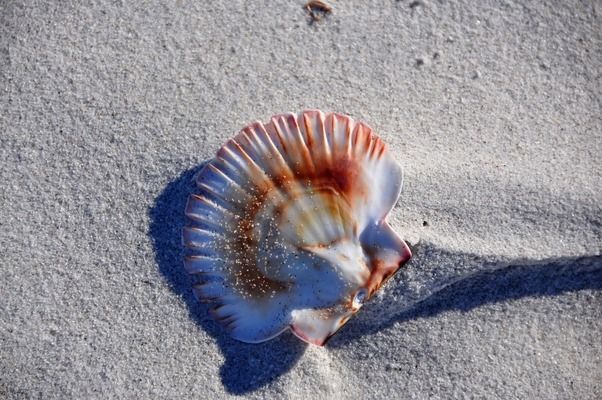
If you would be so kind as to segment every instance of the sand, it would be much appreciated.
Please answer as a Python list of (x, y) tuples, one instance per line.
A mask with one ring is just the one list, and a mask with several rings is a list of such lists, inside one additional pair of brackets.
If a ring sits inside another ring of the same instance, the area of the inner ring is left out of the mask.
[[(330, 1), (333, 13), (311, 24), (301, 1), (247, 2), (152, 1), (143, 3), (100, 0), (91, 4), (11, 1), (0, 4), (0, 398), (225, 398), (232, 397), (300, 399), (327, 398), (477, 398), (498, 399), (531, 398), (593, 399), (602, 397), (602, 163), (602, 8), (597, 1), (536, 2), (460, 1)], [(259, 346), (232, 341), (193, 298), (181, 264), (180, 231), (183, 224), (183, 208), (198, 166), (213, 156), (221, 144), (249, 122), (268, 119), (272, 114), (309, 108), (343, 112), (369, 123), (388, 144), (405, 170), (404, 191), (389, 220), (414, 248), (414, 258), (363, 311), (323, 348), (306, 346), (289, 333)]]

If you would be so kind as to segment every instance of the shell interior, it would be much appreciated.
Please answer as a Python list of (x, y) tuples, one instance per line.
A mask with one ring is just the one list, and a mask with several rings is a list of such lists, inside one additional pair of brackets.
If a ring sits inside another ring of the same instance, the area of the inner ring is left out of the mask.
[(290, 328), (301, 340), (321, 345), (339, 329), (411, 256), (409, 248), (386, 222), (386, 217), (398, 198), (402, 182), (401, 168), (394, 160), (381, 139), (366, 125), (343, 115), (310, 110), (297, 114), (276, 115), (266, 125), (255, 121), (223, 146), (197, 177), (198, 193), (190, 196), (186, 209), (188, 224), (182, 234), (186, 250), (185, 267), (195, 278), (194, 291), (199, 299), (213, 303), (212, 314), (230, 330), (233, 337), (245, 342), (263, 342)]

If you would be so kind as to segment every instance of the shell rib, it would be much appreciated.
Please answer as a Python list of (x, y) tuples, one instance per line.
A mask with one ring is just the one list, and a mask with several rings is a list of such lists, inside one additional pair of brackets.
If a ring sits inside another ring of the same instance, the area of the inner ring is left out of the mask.
[(340, 114), (311, 110), (296, 114), (276, 115), (266, 124), (255, 122), (244, 128), (235, 138), (228, 141), (197, 176), (198, 193), (191, 196), (186, 207), (188, 223), (183, 232), (183, 241), (186, 249), (185, 268), (195, 279), (194, 291), (199, 299), (213, 303), (211, 313), (230, 330), (233, 337), (241, 341), (255, 343), (267, 340), (290, 328), (294, 334), (306, 342), (322, 345), (375, 293), (411, 256), (409, 248), (385, 221), (399, 195), (402, 181), (401, 169), (382, 142), (367, 125)]

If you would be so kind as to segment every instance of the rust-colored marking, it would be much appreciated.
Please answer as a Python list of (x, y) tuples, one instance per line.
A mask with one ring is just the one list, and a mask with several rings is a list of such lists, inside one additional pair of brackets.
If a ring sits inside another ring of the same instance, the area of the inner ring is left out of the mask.
[(393, 276), (401, 267), (406, 262), (410, 259), (410, 255), (405, 253), (400, 253), (398, 258), (394, 261), (386, 262), (378, 257), (378, 249), (371, 247), (365, 247), (364, 250), (368, 256), (370, 264), (370, 276), (365, 286), (369, 293), (366, 299), (368, 299)]
[(346, 158), (335, 161), (332, 165), (325, 168), (320, 172), (320, 177), (333, 184), (338, 191), (344, 194), (350, 199), (355, 194), (359, 194), (358, 192), (362, 190), (362, 182), (359, 182), (360, 178), (360, 168), (358, 164)]
[(387, 145), (381, 140), (380, 139), (380, 143), (381, 145), (379, 151), (377, 155), (377, 158), (380, 159), (383, 157), (386, 152), (387, 149)]
[(271, 279), (263, 274), (260, 270), (257, 264), (257, 259), (258, 239), (255, 234), (254, 228), (255, 218), (267, 198), (267, 192), (254, 197), (252, 201), (247, 204), (245, 211), (242, 217), (238, 222), (237, 233), (234, 238), (232, 247), (234, 262), (232, 263), (230, 273), (233, 287), (242, 295), (246, 297), (257, 298), (261, 298), (271, 296), (288, 288), (286, 283)]
[(384, 262), (378, 259), (372, 259), (371, 264), (371, 273), (368, 281), (365, 286), (368, 291), (367, 300), (382, 286), (384, 277), (388, 269)]
[(314, 134), (313, 129), (310, 123), (310, 117), (307, 113), (303, 113), (302, 115), (304, 127), (305, 127), (305, 133), (306, 144), (311, 151), (314, 147)]
[(283, 152), (287, 154), (289, 153), (289, 151), (287, 147), (286, 142), (283, 137), (283, 134), (280, 128), (278, 121), (278, 120), (273, 119), (272, 124), (274, 127), (278, 140)]

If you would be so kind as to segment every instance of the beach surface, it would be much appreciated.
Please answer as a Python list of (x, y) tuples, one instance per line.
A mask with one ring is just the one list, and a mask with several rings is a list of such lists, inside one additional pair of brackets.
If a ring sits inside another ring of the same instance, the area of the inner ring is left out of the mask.
[[(602, 395), (602, 60), (602, 3), (595, 1), (329, 1), (332, 12), (313, 22), (301, 1), (168, 1), (128, 2), (101, 0), (88, 4), (78, 2), (4, 1), (0, 10), (0, 398), (147, 398), (406, 399), (484, 398), (489, 399), (600, 399)], [(383, 139), (404, 169), (404, 188), (388, 221), (411, 245), (415, 257), (324, 347), (307, 346), (288, 332), (271, 341), (253, 346), (232, 340), (193, 297), (182, 263), (181, 233), (187, 196), (194, 191), (193, 176), (224, 142), (253, 120), (267, 121), (273, 114), (314, 108), (345, 113), (370, 125)]]

